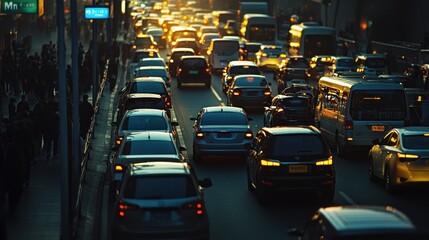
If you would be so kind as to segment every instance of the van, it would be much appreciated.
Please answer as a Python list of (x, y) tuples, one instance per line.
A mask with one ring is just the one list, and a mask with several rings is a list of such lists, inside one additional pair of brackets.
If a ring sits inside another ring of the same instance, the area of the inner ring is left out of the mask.
[(209, 62), (212, 72), (213, 73), (221, 71), (225, 67), (227, 66), (230, 61), (239, 60), (240, 56), (240, 46), (239, 41), (235, 40), (223, 39), (213, 39), (211, 42), (209, 47), (207, 51)]
[(386, 57), (384, 54), (361, 54), (356, 56), (355, 60), (356, 70), (358, 72), (364, 73), (366, 75), (376, 76), (388, 74), (387, 64)]

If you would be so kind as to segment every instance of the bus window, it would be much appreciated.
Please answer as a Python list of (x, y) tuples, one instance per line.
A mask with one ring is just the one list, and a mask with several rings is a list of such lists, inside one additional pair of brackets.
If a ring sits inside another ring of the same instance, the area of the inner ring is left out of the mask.
[(305, 49), (304, 56), (311, 57), (315, 55), (335, 55), (334, 36), (328, 35), (307, 35), (309, 36), (305, 36), (304, 42), (305, 46)]
[(404, 120), (406, 117), (406, 108), (405, 97), (402, 91), (396, 90), (386, 91), (361, 90), (357, 90), (353, 92), (351, 102), (351, 108), (350, 108), (352, 120)]
[(258, 42), (270, 41), (274, 41), (276, 40), (275, 37), (275, 26), (271, 25), (252, 25), (248, 34), (249, 38), (248, 39), (249, 41)]

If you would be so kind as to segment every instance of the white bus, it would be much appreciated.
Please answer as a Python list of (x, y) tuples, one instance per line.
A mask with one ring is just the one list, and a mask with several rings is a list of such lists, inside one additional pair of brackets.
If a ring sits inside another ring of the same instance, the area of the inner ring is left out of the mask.
[(307, 25), (304, 23), (292, 25), (289, 31), (288, 35), (287, 44), (289, 48), (289, 55), (301, 55), (309, 59), (310, 58), (316, 55), (336, 55), (337, 44), (336, 39), (336, 32), (334, 28), (327, 27), (323, 26)]
[(368, 147), (372, 145), (372, 141), (376, 138), (380, 139), (392, 128), (405, 126), (410, 115), (405, 90), (401, 84), (378, 78), (366, 79), (356, 76), (324, 76), (319, 80), (318, 95), (315, 110), (315, 124), (321, 131), (328, 141), (334, 145), (336, 153), (341, 155), (351, 148), (356, 147)]
[(275, 45), (277, 37), (277, 24), (275, 18), (271, 16), (264, 14), (245, 14), (241, 22), (239, 34), (242, 39), (247, 42), (257, 42), (268, 45)]

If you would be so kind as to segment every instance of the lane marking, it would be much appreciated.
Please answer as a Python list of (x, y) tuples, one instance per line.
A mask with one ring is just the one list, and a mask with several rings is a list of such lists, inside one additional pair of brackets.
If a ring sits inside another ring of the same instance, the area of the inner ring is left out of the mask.
[(351, 205), (358, 205), (354, 200), (345, 193), (341, 191), (339, 191), (339, 194)]
[(218, 100), (219, 101), (220, 101), (221, 103), (222, 99), (213, 87), (212, 85), (210, 88), (212, 92), (214, 95)]
[[(176, 130), (178, 135), (179, 141), (181, 145), (182, 146), (186, 147), (186, 145), (184, 140), (183, 133), (180, 123), (178, 124), (180, 125), (176, 126)], [(175, 112), (172, 107), (170, 111), (171, 113), (171, 117), (172, 121), (180, 122), (177, 119)], [(187, 153), (188, 149), (186, 151), (182, 152), (186, 159), (188, 159), (188, 157)]]

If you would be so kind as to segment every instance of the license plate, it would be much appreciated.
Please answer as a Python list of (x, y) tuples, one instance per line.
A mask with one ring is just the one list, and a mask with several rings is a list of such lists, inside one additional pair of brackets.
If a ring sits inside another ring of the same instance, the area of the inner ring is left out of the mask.
[(218, 134), (217, 132), (217, 137), (222, 138), (227, 138), (231, 137), (231, 133), (229, 132), (219, 132)]
[(371, 127), (372, 131), (377, 132), (381, 132), (385, 131), (385, 126), (375, 125), (374, 125)]
[(151, 212), (150, 215), (150, 220), (153, 221), (165, 221), (170, 219), (170, 212), (168, 211), (157, 211), (155, 212)]
[(271, 55), (270, 58), (278, 58), (278, 56), (276, 55)]
[(190, 69), (189, 74), (194, 75), (198, 74), (198, 70), (191, 70)]
[(290, 165), (289, 168), (289, 172), (292, 173), (307, 173), (308, 169), (307, 171), (307, 166), (305, 165)]

